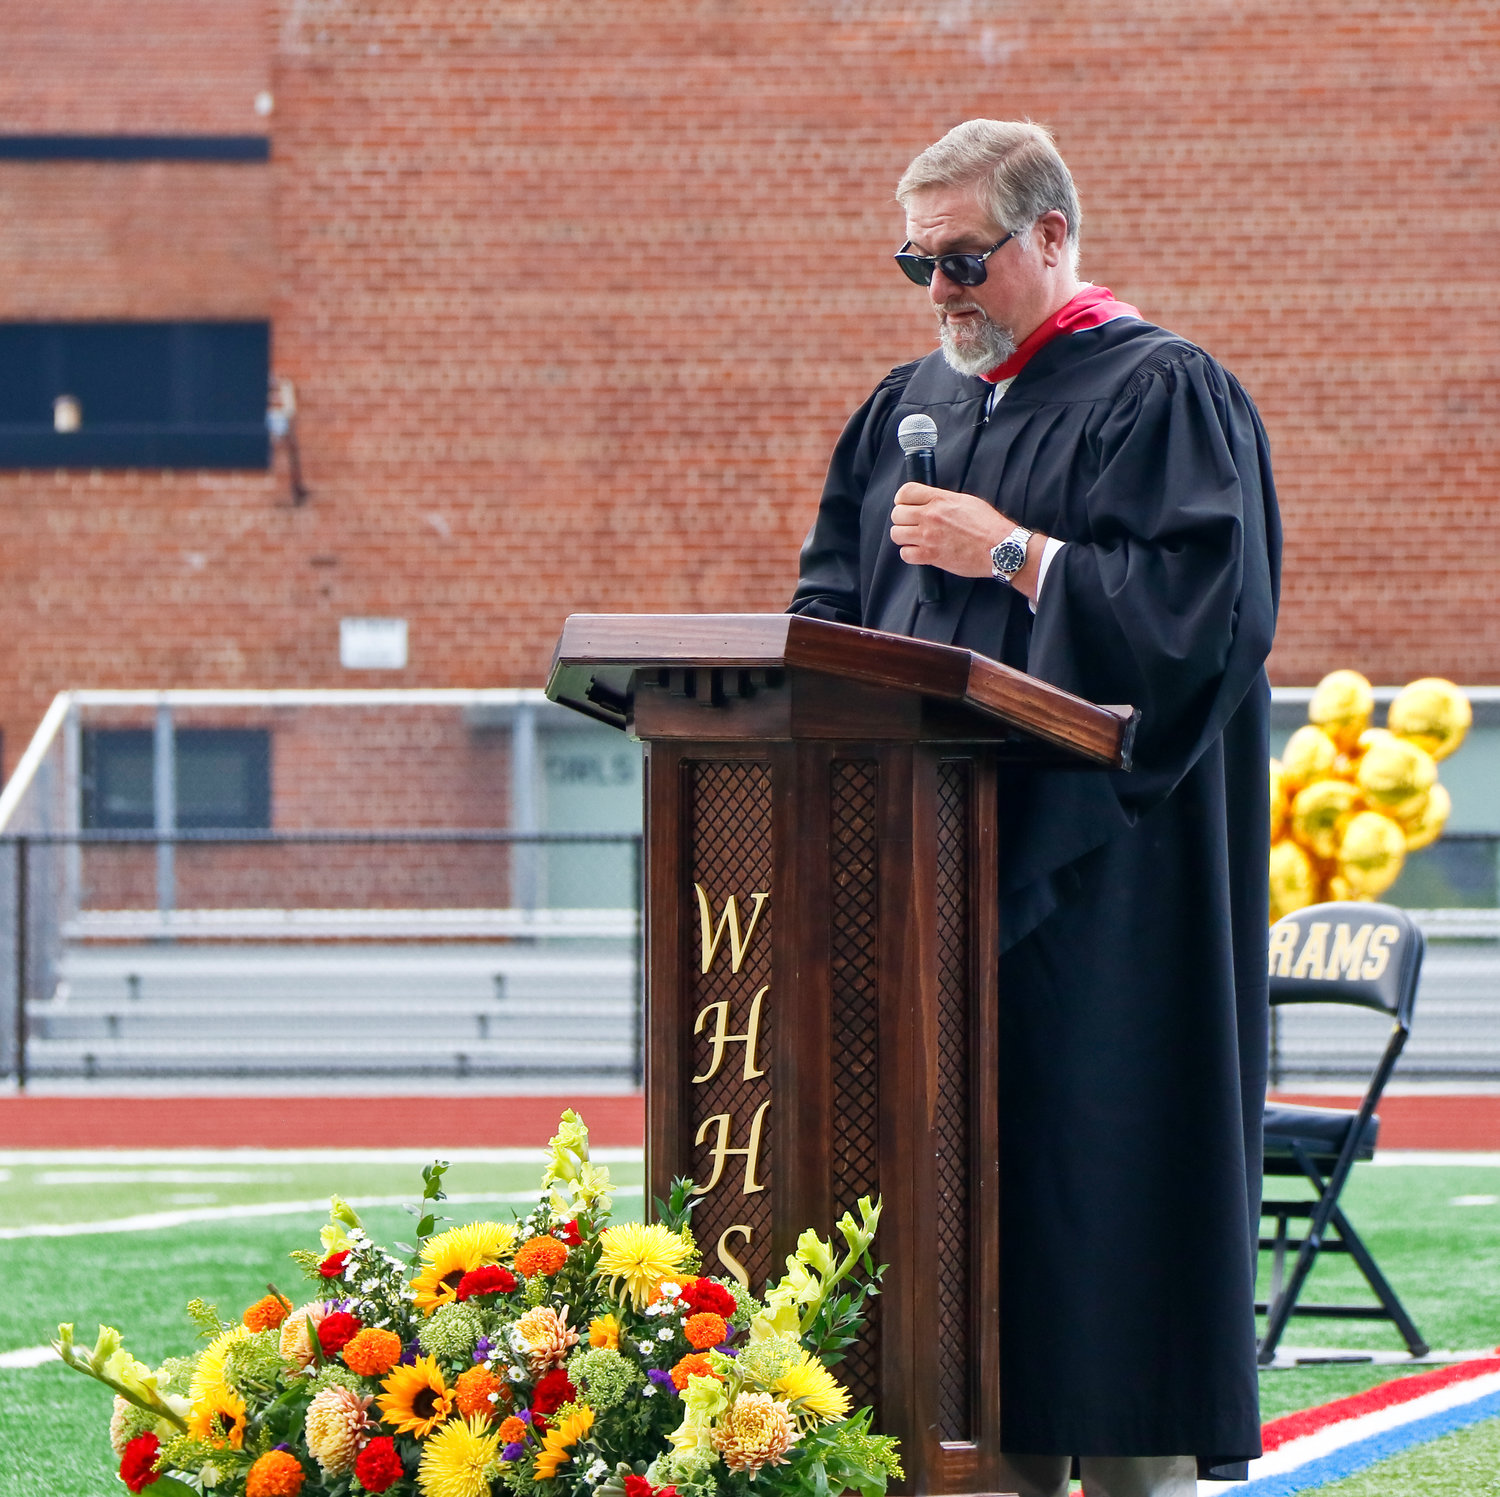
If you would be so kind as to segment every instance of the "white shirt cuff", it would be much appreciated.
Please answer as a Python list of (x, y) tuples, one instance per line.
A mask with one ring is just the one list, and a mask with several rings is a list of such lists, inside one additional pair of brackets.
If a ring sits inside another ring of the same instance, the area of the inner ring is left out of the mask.
[(1036, 597), (1030, 603), (1031, 611), (1035, 613), (1045, 582), (1049, 567), (1066, 543), (1054, 537), (1048, 537), (1045, 542), (1043, 552), (1038, 567)]

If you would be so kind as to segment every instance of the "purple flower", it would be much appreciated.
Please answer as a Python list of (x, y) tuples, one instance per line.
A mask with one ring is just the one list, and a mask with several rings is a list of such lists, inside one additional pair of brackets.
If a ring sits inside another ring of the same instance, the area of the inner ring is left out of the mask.
[(648, 1376), (651, 1381), (664, 1389), (669, 1390), (675, 1394), (677, 1390), (669, 1372), (657, 1369), (648, 1369)]
[(476, 1343), (473, 1353), (473, 1362), (478, 1363), (484, 1361), (490, 1353), (493, 1344), (487, 1336), (481, 1335)]
[(404, 1345), (402, 1353), (396, 1365), (414, 1365), (420, 1353), (420, 1342), (415, 1338)]
[(528, 1408), (524, 1407), (516, 1411), (515, 1417), (519, 1418), (522, 1422), (528, 1425), (532, 1425), (534, 1421), (532, 1411)]
[(525, 1448), (524, 1442), (512, 1442), (503, 1447), (501, 1454), (503, 1460), (509, 1462), (517, 1460), (524, 1454)]

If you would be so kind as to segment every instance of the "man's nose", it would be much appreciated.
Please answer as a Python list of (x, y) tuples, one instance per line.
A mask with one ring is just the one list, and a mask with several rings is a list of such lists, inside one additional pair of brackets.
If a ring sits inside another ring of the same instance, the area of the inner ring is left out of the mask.
[(948, 278), (939, 266), (934, 265), (932, 280), (929, 285), (929, 295), (934, 305), (941, 306), (963, 289)]

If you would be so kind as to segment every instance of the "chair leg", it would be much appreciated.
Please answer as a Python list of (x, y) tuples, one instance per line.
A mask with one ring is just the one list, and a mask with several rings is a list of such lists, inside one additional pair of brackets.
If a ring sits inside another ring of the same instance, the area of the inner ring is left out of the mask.
[(1416, 1328), (1394, 1291), (1357, 1233), (1336, 1205), (1330, 1215), (1330, 1222), (1390, 1318), (1395, 1323), (1412, 1357), (1425, 1356), (1430, 1348)]
[(1273, 1361), (1276, 1349), (1316, 1258), (1318, 1246), (1311, 1236), (1303, 1239), (1290, 1276), (1284, 1288), (1268, 1305), (1266, 1331), (1259, 1344), (1257, 1359), (1259, 1365), (1267, 1366)]

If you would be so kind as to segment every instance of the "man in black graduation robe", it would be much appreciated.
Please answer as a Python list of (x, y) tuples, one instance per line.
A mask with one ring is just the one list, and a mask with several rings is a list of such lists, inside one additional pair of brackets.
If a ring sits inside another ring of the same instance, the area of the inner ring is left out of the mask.
[[(1075, 279), (1078, 207), (1066, 169), (1041, 128), (971, 120), (916, 159), (897, 192), (907, 211), (907, 274), (929, 278), (944, 350), (893, 370), (847, 423), (804, 551), (792, 611), (972, 648), (1095, 702), (1132, 704), (1141, 712), (1131, 773), (1012, 769), (1002, 787), (1002, 1440), (1010, 1483), (1040, 1497), (1065, 1490), (1067, 1458), (1081, 1458), (1087, 1491), (1115, 1497), (1191, 1492), (1194, 1473), (1236, 1475), (1260, 1452), (1253, 1305), (1266, 1051), (1268, 656), (1278, 593), (1280, 536), (1265, 435), (1250, 398), (1210, 356)], [(914, 412), (936, 420), (936, 488), (904, 484), (897, 425)], [(941, 601), (919, 604), (918, 568), (941, 567)], [(1011, 579), (999, 581), (991, 549), (1019, 527), (1019, 546), (999, 555)]]

